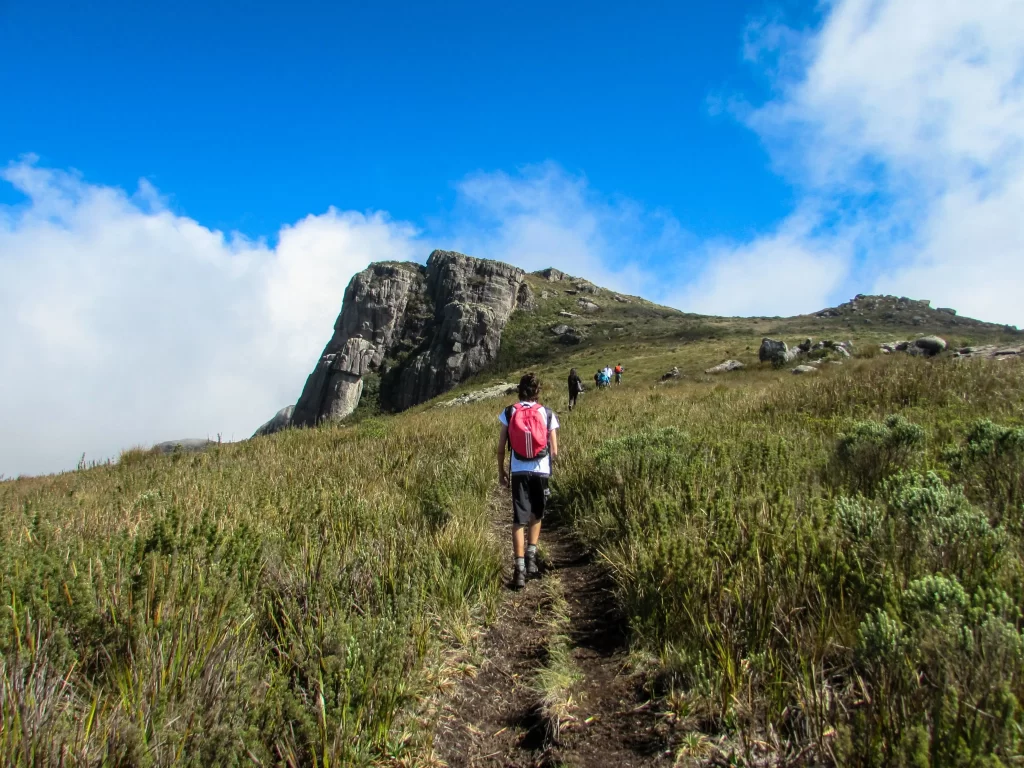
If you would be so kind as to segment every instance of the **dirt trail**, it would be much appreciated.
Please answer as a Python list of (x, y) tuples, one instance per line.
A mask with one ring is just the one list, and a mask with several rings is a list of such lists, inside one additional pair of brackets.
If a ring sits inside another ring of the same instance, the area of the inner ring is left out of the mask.
[[(659, 719), (639, 694), (635, 680), (625, 673), (627, 654), (624, 620), (617, 614), (607, 573), (565, 528), (547, 526), (542, 534), (542, 548), (546, 556), (542, 578), (531, 581), (521, 592), (506, 591), (496, 620), (481, 640), (482, 662), (475, 677), (465, 679), (444, 705), (435, 734), (435, 756), (453, 768), (485, 766), (573, 766), (580, 768), (611, 766), (635, 767), (672, 765), (672, 759), (658, 733)], [(571, 691), (576, 705), (555, 744), (547, 738), (545, 725), (537, 710), (537, 696), (528, 683), (545, 661), (546, 643), (551, 633), (549, 601), (545, 599), (544, 579), (559, 579), (567, 603), (572, 656), (581, 678)], [(510, 541), (510, 520), (495, 520), (503, 541)], [(500, 507), (496, 514), (508, 517)]]

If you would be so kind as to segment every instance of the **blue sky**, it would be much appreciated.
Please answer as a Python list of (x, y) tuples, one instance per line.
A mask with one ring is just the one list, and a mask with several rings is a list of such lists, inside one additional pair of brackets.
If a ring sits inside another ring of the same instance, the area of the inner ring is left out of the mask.
[[(454, 204), (453, 183), (472, 171), (516, 168), (548, 159), (587, 177), (594, 188), (670, 210), (695, 236), (746, 235), (768, 228), (794, 205), (790, 185), (770, 169), (770, 160), (757, 135), (727, 114), (712, 114), (711, 100), (737, 93), (762, 101), (769, 83), (743, 59), (743, 34), (752, 14), (780, 11), (759, 3), (640, 3), (628, 8), (619, 2), (515, 3), (268, 3), (186, 2), (161, 4), (111, 1), (95, 4), (7, 0), (0, 14), (7, 119), (0, 126), (0, 154), (7, 159), (33, 152), (44, 166), (79, 169), (89, 181), (130, 188), (143, 176), (171, 197), (172, 207), (212, 227), (273, 238), (281, 224), (327, 208), (388, 210), (394, 217), (423, 224)], [(788, 18), (799, 25), (810, 21), (797, 5)]]
[(792, 315), (836, 304), (860, 292), (914, 296), (987, 320), (1024, 326), (1024, 0), (825, 0), (821, 2), (643, 3), (150, 3), (0, 0), (0, 360), (0, 474), (51, 471), (165, 439), (208, 436), (242, 439), (296, 395), (330, 333), (348, 279), (372, 260), (425, 258), (434, 247), (449, 247), (535, 269), (552, 266), (689, 311), (731, 315)]

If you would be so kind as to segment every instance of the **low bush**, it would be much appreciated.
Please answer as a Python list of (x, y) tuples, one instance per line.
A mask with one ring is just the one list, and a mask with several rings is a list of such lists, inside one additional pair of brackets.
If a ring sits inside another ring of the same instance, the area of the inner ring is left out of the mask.
[(925, 431), (919, 426), (910, 422), (901, 415), (892, 415), (883, 422), (867, 420), (856, 422), (849, 431), (839, 436), (831, 466), (831, 473), (838, 480), (837, 484), (856, 492), (872, 495), (883, 480), (901, 470), (911, 466), (913, 460), (920, 452), (925, 440)]
[(1019, 531), (1024, 523), (1024, 445), (1024, 428), (1011, 428), (998, 425), (987, 419), (976, 421), (964, 437), (962, 444), (948, 451), (947, 458), (953, 471), (962, 477), (975, 498), (990, 510), (995, 520), (1005, 519)]

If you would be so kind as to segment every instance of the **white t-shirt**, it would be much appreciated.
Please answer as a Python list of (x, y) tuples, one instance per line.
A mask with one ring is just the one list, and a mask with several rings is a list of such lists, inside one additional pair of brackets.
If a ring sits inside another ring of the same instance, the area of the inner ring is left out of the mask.
[[(550, 455), (531, 461), (520, 460), (513, 452), (511, 459), (511, 474), (528, 473), (551, 475), (551, 464)], [(550, 425), (551, 432), (560, 427), (557, 415), (553, 411), (550, 411), (551, 420)], [(499, 422), (507, 428), (508, 422), (504, 409), (499, 415)], [(539, 406), (538, 412), (546, 421), (548, 417), (548, 410), (543, 406)], [(524, 405), (533, 405), (536, 403), (523, 401)]]

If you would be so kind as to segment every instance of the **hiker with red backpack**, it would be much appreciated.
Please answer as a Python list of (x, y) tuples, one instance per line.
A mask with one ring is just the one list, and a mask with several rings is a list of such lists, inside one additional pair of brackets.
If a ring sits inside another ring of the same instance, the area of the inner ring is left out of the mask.
[[(511, 487), (513, 512), (513, 547), (515, 564), (512, 587), (519, 590), (525, 586), (526, 578), (538, 577), (537, 548), (546, 505), (550, 493), (549, 489), (552, 461), (558, 455), (558, 435), (559, 423), (556, 413), (537, 402), (542, 387), (535, 373), (528, 373), (521, 378), (518, 389), (519, 402), (509, 406), (499, 415), (501, 427), (497, 452), (499, 478), (502, 485)], [(511, 448), (510, 468), (506, 468), (506, 447)]]

